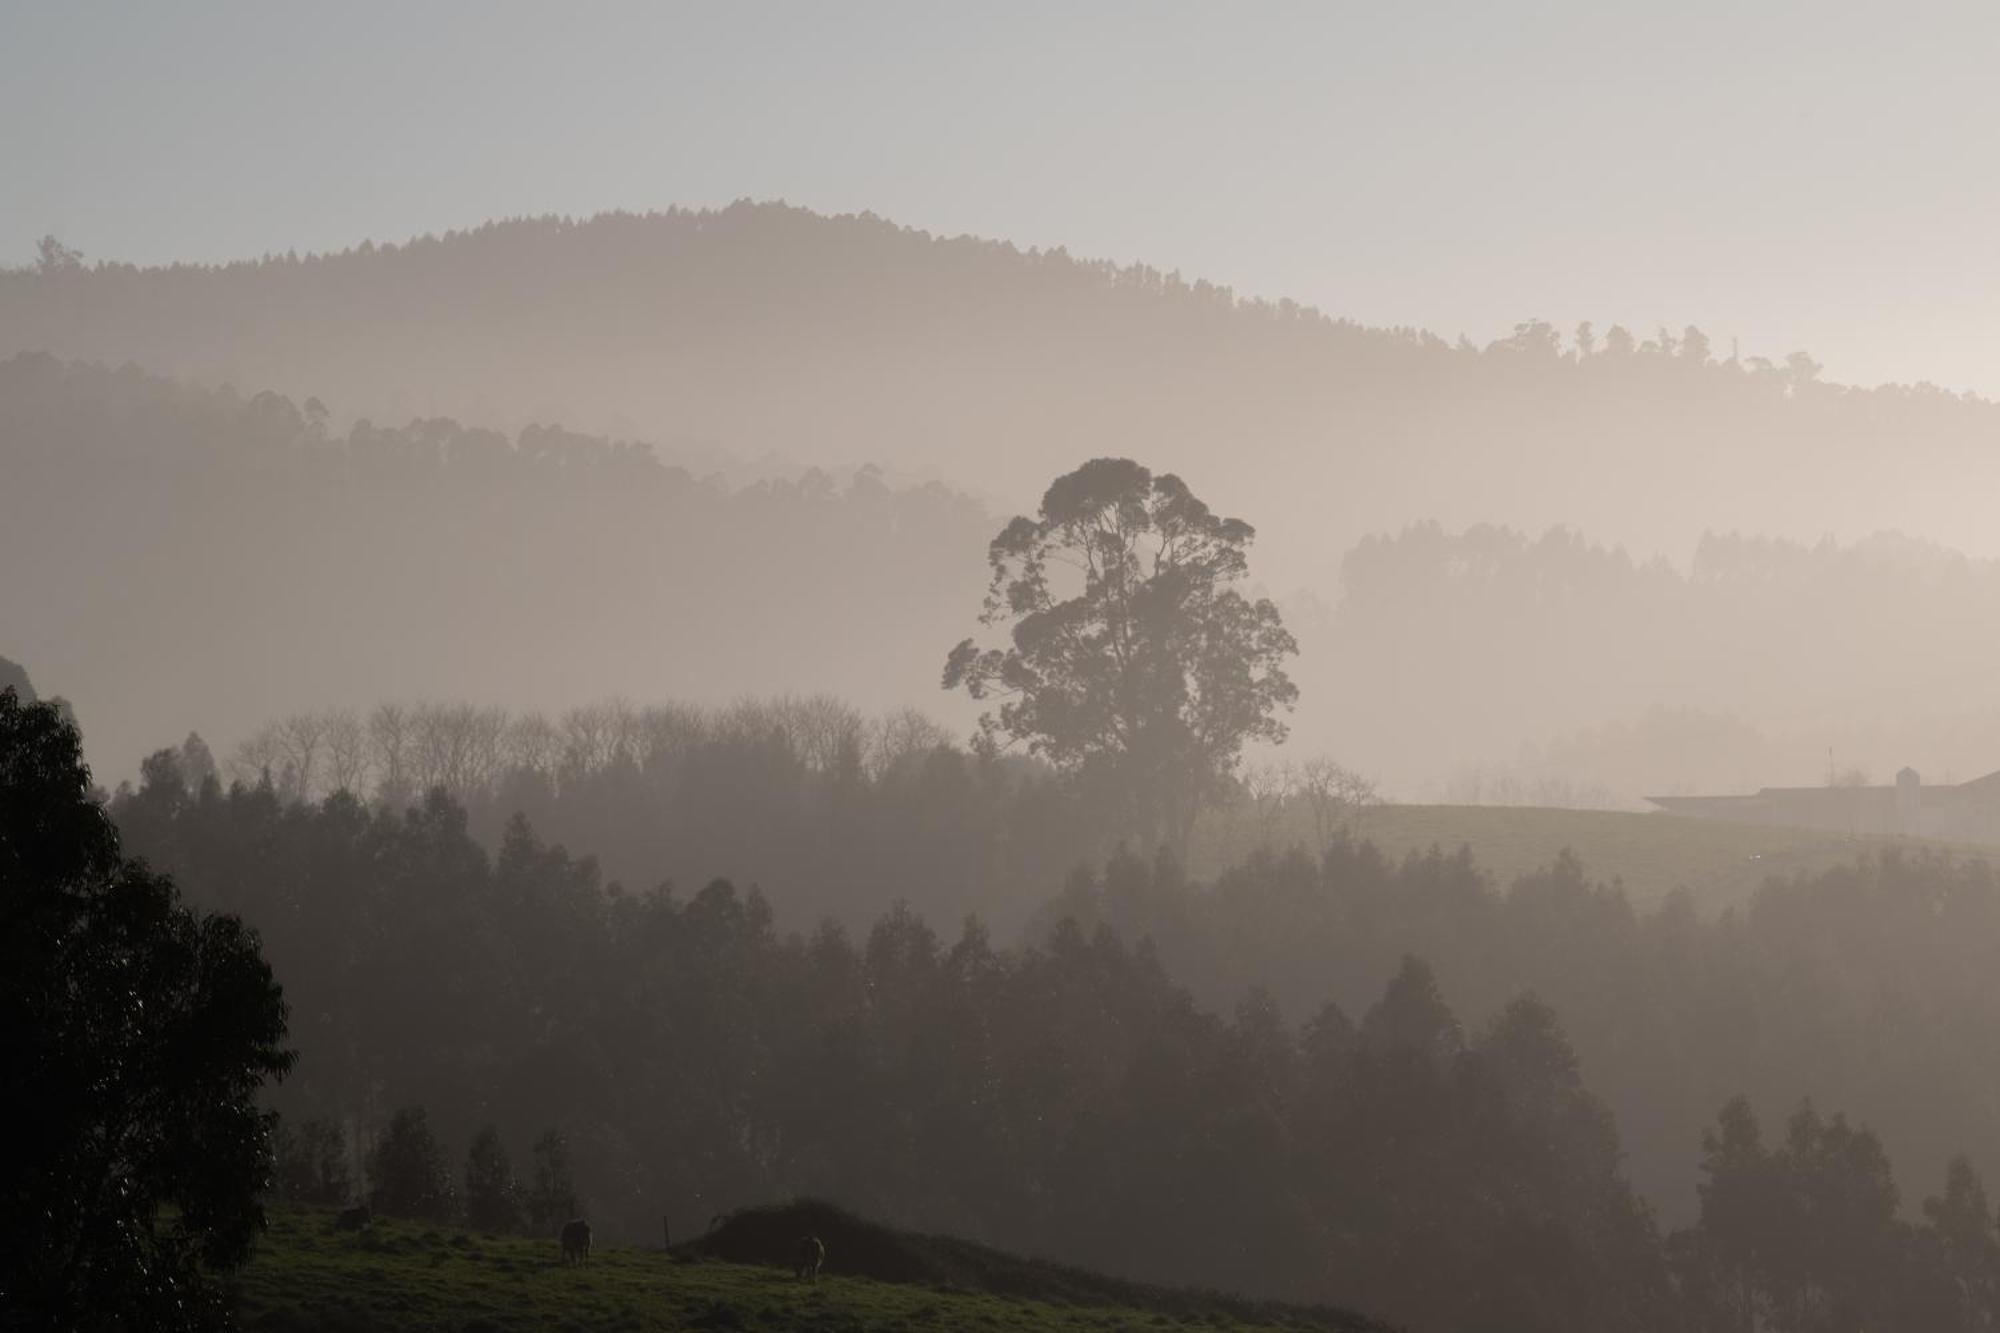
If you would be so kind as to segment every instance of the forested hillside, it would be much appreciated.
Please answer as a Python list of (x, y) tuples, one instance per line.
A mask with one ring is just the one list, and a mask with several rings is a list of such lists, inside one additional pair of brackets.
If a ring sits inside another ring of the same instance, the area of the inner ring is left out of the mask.
[(619, 695), (724, 703), (741, 695), (832, 690), (874, 712), (919, 702), (954, 717), (936, 685), (945, 650), (972, 624), (992, 521), (978, 505), (939, 486), (891, 486), (866, 469), (841, 482), (821, 473), (732, 487), (662, 463), (648, 447), (541, 426), (509, 435), (440, 418), (335, 431), (315, 400), (196, 389), (146, 375), (22, 356), (0, 363), (0, 571), (0, 626), (8, 651), (78, 706), (99, 775), (116, 780), (136, 757), (200, 728), (226, 753), (263, 721), (300, 710), (423, 698), (556, 708)]
[(466, 809), (469, 832), (488, 850), (500, 849), (514, 820), (525, 819), (552, 840), (591, 851), (605, 878), (639, 890), (670, 880), (693, 885), (726, 876), (756, 887), (792, 921), (832, 919), (859, 930), (900, 901), (943, 923), (975, 914), (1012, 939), (1042, 899), (1077, 865), (1116, 846), (1114, 812), (1102, 798), (1078, 793), (1046, 763), (1019, 756), (977, 759), (931, 720), (907, 710), (874, 719), (825, 695), (771, 700), (744, 698), (724, 708), (615, 702), (566, 710), (556, 717), (461, 704), (380, 705), (366, 712), (298, 712), (261, 727), (218, 766), (198, 735), (145, 761), (141, 781), (197, 789), (218, 771), (289, 804), (340, 795), (395, 813), (438, 791)]
[(151, 269), (61, 261), (0, 276), (0, 355), (37, 350), (325, 401), (338, 421), (446, 416), (509, 431), (555, 419), (589, 432), (722, 447), (749, 458), (775, 451), (802, 466), (875, 462), (964, 486), (1007, 511), (1028, 506), (1048, 477), (1109, 451), (1193, 478), (1221, 511), (1252, 517), (1287, 583), (1329, 566), (1361, 535), (1432, 517), (1447, 524), (1587, 522), (1595, 534), (1648, 552), (1685, 550), (1705, 527), (1801, 537), (1901, 527), (1983, 554), (1999, 554), (1980, 498), (2000, 479), (2000, 408), (1924, 388), (1849, 389), (1820, 382), (1811, 358), (1793, 348), (1731, 347), (1727, 330), (1555, 330), (1532, 319), (1507, 338), (1364, 328), (1280, 301), (1251, 302), (1192, 277), (905, 229), (871, 216), (824, 217), (783, 205), (741, 203), (722, 210), (513, 220), (398, 245), (367, 244), (338, 254)]

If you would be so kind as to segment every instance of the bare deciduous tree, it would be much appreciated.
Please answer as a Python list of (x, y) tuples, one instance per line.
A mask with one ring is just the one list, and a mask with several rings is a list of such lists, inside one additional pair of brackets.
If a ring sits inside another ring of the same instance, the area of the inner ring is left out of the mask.
[(615, 725), (609, 708), (601, 703), (576, 707), (566, 710), (561, 717), (561, 770), (567, 777), (598, 771), (608, 763), (612, 750)]
[(329, 793), (345, 792), (357, 796), (366, 796), (370, 767), (369, 738), (367, 729), (352, 709), (338, 709), (325, 714), (325, 734), (329, 787)]
[(464, 704), (449, 705), (424, 703), (411, 711), (413, 775), (422, 791), (440, 787), (461, 799), (483, 792), (499, 776), (505, 762), (508, 719), (505, 709)]
[(278, 724), (277, 737), (281, 755), (290, 780), (281, 783), (281, 793), (287, 800), (310, 801), (317, 797), (321, 763), (327, 735), (327, 718), (319, 712), (303, 711), (289, 715)]
[(1297, 766), (1295, 788), (1298, 798), (1304, 802), (1312, 817), (1316, 846), (1323, 848), (1337, 830), (1350, 824), (1363, 809), (1381, 802), (1374, 782), (1322, 755), (1308, 758)]
[(552, 780), (556, 775), (562, 744), (561, 734), (542, 712), (531, 711), (514, 718), (508, 729), (505, 741), (506, 762), (513, 768), (527, 771)]
[(834, 696), (822, 693), (798, 698), (787, 698), (779, 702), (777, 710), (794, 752), (810, 770), (830, 773), (843, 766), (859, 769), (867, 723), (859, 711)]
[(953, 744), (953, 733), (915, 707), (904, 707), (882, 717), (869, 730), (867, 753), (867, 768), (871, 777), (878, 779), (901, 763)]
[(231, 777), (246, 784), (254, 785), (268, 776), (275, 780), (276, 771), (283, 765), (277, 723), (265, 723), (237, 746), (229, 761)]
[(667, 704), (648, 707), (642, 710), (639, 720), (639, 761), (642, 767), (651, 771), (672, 763), (675, 756), (684, 754), (708, 739), (711, 729), (708, 717), (700, 707), (687, 704)]
[(407, 804), (414, 792), (411, 774), (411, 728), (408, 710), (398, 704), (381, 704), (370, 713), (367, 726), (370, 752), (374, 770), (378, 777), (377, 798), (391, 808), (399, 808)]
[(1269, 840), (1294, 788), (1294, 771), (1290, 762), (1266, 762), (1247, 765), (1242, 774), (1241, 784), (1255, 818), (1258, 838), (1263, 841)]

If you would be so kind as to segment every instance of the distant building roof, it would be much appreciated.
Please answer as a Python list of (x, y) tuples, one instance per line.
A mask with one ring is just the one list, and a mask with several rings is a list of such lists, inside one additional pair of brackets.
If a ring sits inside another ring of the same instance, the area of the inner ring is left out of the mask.
[[(1713, 795), (1649, 796), (1643, 799), (1664, 809), (1713, 811), (1735, 806), (1747, 813), (1762, 804), (1822, 798), (1832, 792), (1840, 792), (1860, 801), (1893, 800), (1898, 794), (1898, 786), (1880, 785), (1845, 787), (1822, 785), (1818, 786), (1765, 787), (1752, 794)], [(1979, 778), (1958, 784), (1928, 785), (1919, 788), (1919, 799), (1925, 804), (1943, 804), (1967, 797), (2000, 800), (2000, 769)]]

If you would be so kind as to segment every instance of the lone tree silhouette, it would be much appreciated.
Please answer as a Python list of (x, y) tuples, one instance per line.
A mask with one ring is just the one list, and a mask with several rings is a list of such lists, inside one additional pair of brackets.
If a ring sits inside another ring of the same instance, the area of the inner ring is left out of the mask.
[(1298, 648), (1270, 600), (1249, 601), (1231, 585), (1245, 577), (1253, 528), (1240, 520), (1217, 517), (1175, 474), (1156, 475), (1130, 459), (1096, 459), (1053, 482), (1036, 517), (1015, 517), (990, 544), (991, 579), (981, 623), (1011, 626), (1009, 646), (981, 648), (969, 637), (949, 653), (942, 686), (1001, 704), (981, 717), (978, 743), (988, 754), (1016, 743), (1116, 798), (1128, 832), (1181, 847), (1199, 810), (1220, 792), (1249, 740), (1283, 741), (1288, 730), (1276, 715), (1292, 706), (1298, 694), (1282, 665)]
[(254, 935), (232, 916), (200, 916), (180, 906), (172, 881), (122, 857), (117, 835), (103, 810), (92, 801), (76, 728), (54, 704), (24, 704), (14, 689), (0, 689), (0, 1068), (6, 1071), (0, 1114), (11, 1126), (9, 1152), (0, 1155), (0, 1324), (55, 1328), (202, 1329), (226, 1324), (226, 1309), (205, 1274), (242, 1263), (264, 1218), (256, 1197), (269, 1172), (272, 1117), (255, 1106), (259, 1085), (289, 1070), (284, 1002)]

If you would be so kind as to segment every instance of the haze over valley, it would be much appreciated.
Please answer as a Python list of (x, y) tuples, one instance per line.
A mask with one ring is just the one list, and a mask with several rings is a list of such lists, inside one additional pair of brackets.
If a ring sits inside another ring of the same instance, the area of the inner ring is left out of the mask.
[[(81, 494), (106, 550), (152, 542), (148, 579), (196, 568), (257, 585), (223, 599), (162, 586), (142, 603), (167, 623), (255, 604), (268, 647), (197, 633), (147, 663), (93, 646), (127, 605), (50, 585), (21, 612), (61, 622), (52, 660), (104, 724), (107, 772), (154, 742), (119, 716), (157, 716), (149, 690), (200, 701), (201, 726), (232, 744), (279, 712), (396, 694), (558, 709), (609, 696), (723, 701), (736, 694), (833, 691), (874, 712), (914, 705), (957, 724), (921, 648), (963, 634), (988, 518), (1032, 506), (1035, 483), (1109, 439), (1136, 439), (1231, 512), (1257, 514), (1257, 583), (1288, 606), (1307, 650), (1298, 736), (1408, 797), (1483, 799), (1478, 773), (1627, 809), (1653, 792), (1819, 780), (1827, 770), (1974, 776), (1989, 770), (2000, 712), (1975, 604), (1993, 587), (1984, 462), (2000, 406), (1933, 390), (1827, 384), (1804, 353), (1780, 365), (1719, 350), (1698, 331), (1557, 330), (1531, 321), (1480, 348), (1417, 331), (1367, 329), (1285, 304), (1246, 303), (1206, 283), (768, 204), (719, 211), (519, 223), (326, 257), (156, 271), (55, 261), (0, 276), (0, 349), (12, 353), (4, 401), (28, 465)], [(17, 486), (6, 538), (23, 558), (77, 510)], [(702, 601), (797, 611), (712, 635)], [(277, 651), (284, 668), (245, 683), (228, 659)], [(161, 479), (198, 492), (185, 507), (150, 504)], [(777, 515), (787, 502), (817, 511), (809, 526)]]
[(0, 1124), (0, 1328), (513, 1330), (1206, 1327), (1438, 1333), (1977, 1333), (2000, 1326), (2000, 875), (2000, 397), (1993, 13), (1947, 6), (1691, 6), (1647, 12), (1553, 6), (426, 6), (406, 12), (87, 7), (0, 15), (0, 115), (32, 129), (0, 154)]

